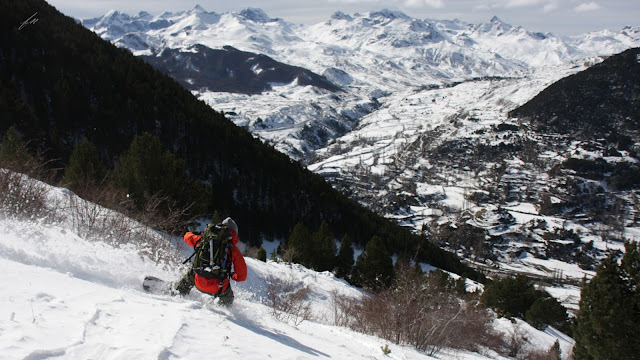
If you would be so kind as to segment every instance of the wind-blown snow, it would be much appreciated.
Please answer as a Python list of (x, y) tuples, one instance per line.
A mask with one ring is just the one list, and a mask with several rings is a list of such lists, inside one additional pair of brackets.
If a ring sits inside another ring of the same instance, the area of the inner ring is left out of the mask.
[[(392, 352), (385, 357), (380, 349), (387, 341), (330, 325), (332, 313), (331, 296), (333, 292), (356, 297), (363, 293), (328, 273), (317, 273), (299, 266), (246, 259), (249, 270), (248, 281), (233, 285), (237, 299), (231, 308), (220, 307), (208, 296), (196, 291), (185, 297), (147, 294), (140, 288), (144, 275), (155, 275), (174, 282), (185, 269), (178, 266), (159, 265), (140, 255), (133, 244), (116, 247), (100, 241), (87, 241), (77, 234), (62, 215), (59, 221), (0, 219), (0, 288), (0, 353), (3, 359), (197, 359), (215, 356), (222, 359), (307, 359), (316, 358), (361, 359), (387, 358), (398, 359), (434, 359), (407, 347), (388, 344)], [(288, 279), (310, 286), (312, 290), (309, 299), (315, 319), (296, 324), (276, 319), (263, 301), (266, 294), (266, 281), (271, 278)], [(498, 321), (495, 325), (507, 333), (515, 331), (527, 335), (531, 348), (548, 349), (558, 338), (565, 356), (570, 352), (572, 340), (557, 333), (542, 333), (521, 322)], [(484, 355), (446, 350), (439, 355), (440, 359), (487, 359)], [(50, 198), (61, 200), (74, 195), (63, 189), (50, 188)]]

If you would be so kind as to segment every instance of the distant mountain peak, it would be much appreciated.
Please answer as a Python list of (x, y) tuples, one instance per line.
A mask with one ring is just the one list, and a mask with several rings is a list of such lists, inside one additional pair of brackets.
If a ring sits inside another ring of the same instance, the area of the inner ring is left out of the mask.
[(331, 19), (340, 20), (346, 20), (350, 21), (353, 20), (353, 17), (340, 11), (337, 11), (332, 14)]
[(118, 10), (112, 9), (111, 9), (102, 17), (105, 18), (111, 17), (113, 16), (117, 16), (121, 14)]
[(383, 17), (391, 20), (398, 19), (411, 19), (409, 16), (404, 13), (400, 11), (395, 11), (387, 9), (383, 9), (379, 11), (371, 12), (370, 15), (372, 17)]
[(477, 28), (483, 32), (488, 33), (496, 33), (498, 36), (513, 29), (513, 26), (503, 21), (499, 18), (497, 16), (493, 16), (489, 22), (480, 25), (479, 24)]
[(194, 13), (204, 13), (208, 12), (200, 5), (198, 4), (189, 12)]
[(120, 20), (121, 21), (128, 21), (132, 18), (127, 14), (113, 9), (107, 12), (100, 20), (103, 22), (111, 22)]
[(241, 11), (240, 15), (246, 19), (259, 23), (265, 23), (272, 22), (277, 20), (277, 18), (270, 18), (262, 9), (249, 7)]

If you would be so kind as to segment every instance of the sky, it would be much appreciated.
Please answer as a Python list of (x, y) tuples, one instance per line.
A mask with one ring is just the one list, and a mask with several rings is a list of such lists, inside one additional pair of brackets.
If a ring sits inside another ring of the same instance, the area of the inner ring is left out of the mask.
[(401, 11), (410, 16), (423, 19), (451, 20), (456, 19), (471, 23), (488, 22), (494, 15), (513, 26), (521, 26), (530, 31), (549, 32), (559, 35), (573, 35), (606, 29), (618, 31), (627, 26), (640, 26), (640, 1), (636, 0), (271, 0), (267, 1), (245, 0), (224, 1), (216, 0), (88, 0), (48, 0), (49, 3), (65, 14), (80, 19), (99, 17), (111, 9), (131, 14), (146, 11), (154, 15), (167, 11), (172, 12), (191, 9), (199, 4), (207, 11), (221, 13), (232, 11), (237, 12), (249, 7), (259, 8), (265, 11), (269, 16), (281, 18), (288, 22), (300, 24), (314, 24), (328, 20), (334, 12), (339, 11), (350, 14), (387, 9)]

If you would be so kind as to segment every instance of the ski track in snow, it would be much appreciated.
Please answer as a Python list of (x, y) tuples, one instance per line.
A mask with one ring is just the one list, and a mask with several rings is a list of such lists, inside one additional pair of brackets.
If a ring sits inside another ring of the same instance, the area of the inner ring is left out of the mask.
[[(119, 289), (84, 281), (46, 269), (1, 259), (0, 265), (4, 270), (4, 289), (11, 289), (11, 294), (4, 300), (3, 309), (12, 311), (1, 318), (10, 320), (2, 326), (4, 354), (14, 358), (39, 359), (61, 357), (80, 359), (101, 358), (197, 358), (215, 353), (224, 358), (278, 358), (281, 353), (296, 352), (316, 356), (330, 356), (313, 347), (315, 340), (306, 336), (307, 343), (299, 341), (289, 334), (291, 327), (281, 323), (264, 323), (261, 316), (251, 317), (247, 314), (262, 314), (268, 310), (239, 299), (230, 310), (221, 308), (199, 293), (193, 293), (186, 299), (154, 295), (131, 289)], [(352, 357), (356, 354), (346, 353), (342, 355)], [(23, 280), (28, 273), (28, 281)]]

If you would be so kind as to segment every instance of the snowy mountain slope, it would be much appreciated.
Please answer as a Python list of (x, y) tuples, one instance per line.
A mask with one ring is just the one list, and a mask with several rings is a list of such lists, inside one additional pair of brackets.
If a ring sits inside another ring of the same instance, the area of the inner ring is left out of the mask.
[[(375, 112), (364, 117), (352, 131), (328, 146), (315, 152), (310, 161), (309, 169), (322, 174), (349, 177), (349, 174), (363, 169), (377, 175), (393, 173), (389, 178), (395, 183), (401, 181), (419, 183), (420, 176), (414, 172), (422, 167), (433, 168), (442, 162), (442, 157), (425, 157), (421, 154), (409, 151), (411, 147), (418, 146), (422, 149), (438, 145), (456, 138), (472, 138), (480, 144), (498, 141), (492, 133), (493, 127), (508, 121), (507, 110), (527, 101), (549, 85), (552, 78), (559, 78), (585, 68), (588, 64), (571, 64), (564, 67), (550, 67), (541, 69), (524, 78), (497, 78), (481, 79), (457, 83), (447, 86), (401, 92), (389, 96), (386, 103)], [(372, 190), (387, 192), (394, 190), (392, 183), (388, 189), (373, 188)], [(450, 204), (459, 207), (463, 204)]]
[[(363, 116), (376, 110), (381, 103), (393, 105), (386, 96), (393, 93), (485, 77), (526, 77), (539, 66), (562, 66), (584, 58), (612, 54), (640, 44), (639, 28), (626, 28), (619, 32), (606, 31), (568, 38), (547, 34), (531, 33), (520, 27), (514, 27), (496, 18), (485, 24), (469, 24), (459, 21), (414, 19), (402, 13), (387, 10), (351, 15), (337, 12), (326, 22), (308, 26), (289, 23), (281, 19), (272, 19), (260, 9), (253, 9), (220, 14), (197, 7), (188, 11), (151, 16), (145, 12), (132, 16), (113, 11), (100, 18), (83, 21), (84, 25), (115, 44), (129, 49), (136, 55), (159, 56), (164, 49), (182, 49), (185, 54), (197, 43), (216, 50), (228, 45), (244, 51), (267, 55), (280, 62), (305, 68), (317, 74), (325, 76), (346, 92), (338, 95), (320, 89), (308, 89), (295, 83), (281, 88), (276, 87), (260, 96), (235, 96), (199, 88), (192, 89), (214, 108), (224, 110), (232, 120), (294, 158), (304, 161), (310, 152), (341, 136)], [(549, 77), (549, 83), (558, 79)]]
[[(523, 139), (507, 137), (498, 129), (516, 127), (507, 117), (507, 110), (527, 100), (549, 85), (549, 72), (554, 71), (559, 78), (576, 70), (574, 66), (564, 68), (547, 68), (524, 79), (490, 79), (465, 82), (449, 87), (394, 94), (388, 105), (363, 118), (357, 127), (322, 150), (316, 151), (310, 161), (309, 169), (330, 179), (335, 186), (359, 201), (417, 231), (437, 227), (437, 223), (457, 218), (458, 214), (487, 212), (492, 215), (483, 220), (473, 216), (469, 223), (488, 230), (490, 235), (498, 235), (512, 231), (517, 233), (531, 221), (545, 222), (548, 231), (568, 225), (564, 220), (540, 216), (535, 205), (515, 202), (504, 205), (513, 220), (511, 231), (500, 226), (500, 202), (493, 207), (480, 206), (474, 200), (494, 182), (493, 170), (501, 167), (504, 160), (512, 174), (509, 181), (526, 185), (537, 182), (541, 188), (547, 186), (545, 174), (528, 172), (519, 159), (505, 159), (501, 149), (519, 143)], [(536, 259), (518, 259), (512, 255), (520, 249), (516, 246), (511, 250), (505, 249), (501, 258), (491, 262), (495, 267), (546, 278), (558, 271), (573, 282), (593, 274), (574, 265), (548, 262), (544, 272), (530, 264)], [(591, 232), (585, 228), (575, 224), (585, 236)], [(604, 249), (608, 246), (600, 242), (598, 247)], [(520, 262), (531, 265), (515, 265)], [(478, 148), (487, 150), (484, 154)], [(526, 208), (526, 214), (519, 214)]]
[[(548, 127), (534, 130), (527, 121), (509, 117), (506, 111), (533, 96), (548, 86), (544, 81), (555, 76), (562, 77), (591, 63), (579, 65), (547, 68), (522, 79), (484, 79), (456, 84), (452, 86), (394, 95), (393, 106), (382, 106), (376, 113), (365, 116), (351, 132), (317, 153), (309, 168), (328, 177), (344, 192), (405, 225), (430, 235), (432, 239), (488, 271), (503, 274), (524, 273), (547, 281), (577, 283), (585, 276), (591, 276), (594, 265), (611, 251), (623, 251), (623, 239), (637, 239), (640, 233), (636, 193), (637, 177), (593, 168), (592, 176), (579, 171), (562, 170), (574, 162), (591, 161), (625, 169), (632, 175), (637, 168), (636, 144), (626, 149), (602, 139), (611, 135), (600, 135), (593, 141), (594, 130), (580, 135), (588, 126), (587, 122), (565, 119), (556, 111), (534, 107), (530, 110), (564, 124), (567, 132), (554, 132)], [(595, 88), (588, 95), (607, 104), (618, 104), (620, 98), (636, 99), (637, 81), (621, 82), (619, 78), (631, 79), (630, 72), (637, 70), (636, 48), (593, 66), (601, 70), (596, 82), (593, 75), (582, 75), (579, 85), (569, 89), (555, 86), (556, 93), (571, 93), (571, 101), (558, 101), (558, 108), (578, 109), (576, 114), (584, 115), (579, 106), (588, 89)], [(635, 118), (620, 116), (628, 110), (610, 106), (607, 111), (609, 120), (602, 116), (592, 120), (617, 136), (628, 133), (629, 139), (637, 139), (637, 132), (624, 130), (634, 127)], [(452, 233), (447, 227), (458, 229), (468, 227), (483, 229), (477, 237)], [(598, 89), (600, 83), (624, 93), (603, 98), (604, 91)], [(630, 184), (616, 187), (617, 176)], [(585, 100), (601, 108), (597, 100)], [(553, 100), (561, 97), (550, 95), (545, 98)]]
[[(138, 249), (132, 245), (112, 246), (97, 239), (89, 241), (77, 234), (78, 228), (64, 216), (72, 216), (63, 202), (70, 200), (81, 201), (64, 189), (48, 187), (50, 204), (57, 209), (56, 220), (20, 220), (12, 217), (0, 219), (0, 258), (2, 294), (0, 298), (0, 351), (6, 359), (35, 359), (46, 358), (87, 359), (174, 358), (193, 359), (214, 355), (227, 359), (292, 359), (320, 357), (364, 359), (389, 357), (395, 359), (434, 359), (410, 348), (390, 345), (391, 353), (384, 357), (380, 348), (386, 341), (330, 325), (332, 310), (330, 295), (335, 291), (349, 296), (360, 296), (360, 291), (326, 273), (315, 273), (300, 267), (248, 259), (249, 277), (245, 283), (235, 283), (236, 301), (230, 309), (219, 307), (206, 296), (195, 291), (183, 298), (148, 294), (139, 289), (144, 274), (156, 275), (169, 280), (177, 279), (185, 269), (171, 262), (160, 265), (147, 257), (141, 257)], [(309, 299), (316, 320), (294, 322), (276, 319), (263, 302), (267, 283), (271, 278), (288, 279), (310, 286), (312, 290)], [(511, 322), (499, 320), (495, 325), (507, 334), (516, 333), (526, 337), (525, 347), (546, 350), (558, 339), (566, 358), (570, 352), (572, 340), (552, 331), (540, 332), (521, 322), (514, 326)], [(444, 349), (439, 355), (440, 359), (471, 359), (504, 358)]]
[(177, 79), (181, 79), (184, 87), (194, 89), (208, 89), (209, 91), (257, 94), (271, 89), (271, 84), (278, 84), (295, 82), (301, 86), (312, 86), (332, 92), (341, 91), (338, 87), (326, 79), (305, 69), (291, 66), (277, 62), (267, 56), (238, 50), (230, 46), (226, 46), (219, 50), (214, 50), (201, 45), (194, 45), (187, 49), (165, 49), (157, 56), (141, 56), (145, 60), (159, 70), (169, 74)]

